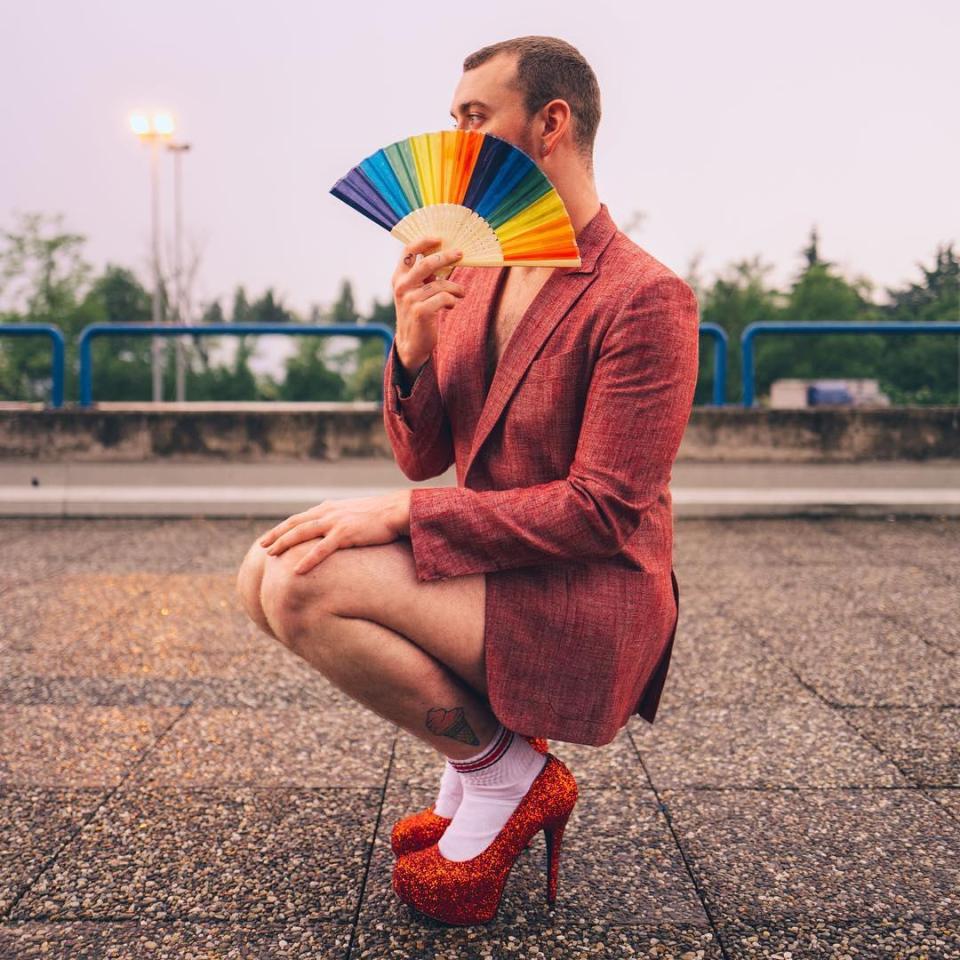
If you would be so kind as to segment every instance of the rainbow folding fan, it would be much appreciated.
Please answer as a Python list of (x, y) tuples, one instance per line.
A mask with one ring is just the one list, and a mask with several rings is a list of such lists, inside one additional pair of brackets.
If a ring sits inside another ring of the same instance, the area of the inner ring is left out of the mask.
[(462, 249), (463, 255), (457, 266), (508, 266), (512, 265), (578, 267), (581, 263), (573, 227), (566, 209), (554, 186), (526, 153), (501, 137), (470, 130), (444, 130), (411, 136), (391, 144), (364, 159), (336, 182), (330, 192), (407, 244), (428, 236), (440, 237), (443, 249)]

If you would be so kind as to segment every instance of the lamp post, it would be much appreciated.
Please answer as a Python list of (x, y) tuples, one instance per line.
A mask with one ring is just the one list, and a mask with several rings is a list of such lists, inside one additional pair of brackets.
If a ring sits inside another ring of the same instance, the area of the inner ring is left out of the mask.
[[(182, 182), (181, 159), (183, 154), (191, 149), (190, 143), (172, 143), (167, 143), (167, 149), (174, 154), (174, 230), (175, 320), (178, 325), (185, 322), (189, 323), (189, 318), (184, 319), (184, 295), (182, 273), (183, 269), (182, 254)], [(179, 336), (174, 339), (176, 362), (176, 400), (182, 403), (185, 399), (185, 376), (186, 358), (183, 339)]]
[[(152, 319), (155, 324), (163, 323), (163, 313), (160, 300), (162, 283), (160, 261), (160, 199), (159, 176), (159, 144), (173, 135), (174, 123), (170, 113), (156, 112), (151, 116), (139, 111), (130, 116), (130, 127), (139, 139), (150, 147), (152, 248), (154, 291), (152, 301)], [(157, 337), (151, 337), (153, 396), (154, 403), (162, 400), (162, 344)]]

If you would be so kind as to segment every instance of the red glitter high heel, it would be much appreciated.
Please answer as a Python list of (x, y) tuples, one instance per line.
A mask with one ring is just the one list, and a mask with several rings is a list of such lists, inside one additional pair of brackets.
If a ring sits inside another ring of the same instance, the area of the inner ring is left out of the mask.
[[(428, 846), (439, 841), (452, 819), (435, 814), (432, 805), (425, 809), (396, 821), (391, 831), (391, 846), (395, 855), (399, 856)], [(547, 754), (549, 747), (547, 739), (526, 737), (534, 749), (543, 754)]]
[(509, 873), (518, 855), (541, 829), (545, 832), (547, 855), (547, 904), (553, 904), (556, 898), (561, 840), (578, 795), (576, 782), (570, 770), (555, 756), (548, 752), (546, 764), (504, 826), (488, 847), (475, 857), (465, 861), (452, 861), (442, 856), (436, 843), (398, 858), (394, 867), (392, 885), (399, 898), (423, 914), (441, 922), (454, 925), (469, 925), (489, 922), (496, 916)]

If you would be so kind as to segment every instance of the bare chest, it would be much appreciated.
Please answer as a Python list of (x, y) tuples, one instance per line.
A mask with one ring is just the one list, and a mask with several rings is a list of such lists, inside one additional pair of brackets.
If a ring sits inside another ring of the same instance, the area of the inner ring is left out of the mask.
[(487, 369), (487, 381), (490, 382), (506, 347), (516, 328), (539, 291), (552, 271), (552, 268), (546, 268), (543, 273), (530, 280), (512, 282), (509, 275), (492, 307), (493, 319), (489, 329), (486, 347)]

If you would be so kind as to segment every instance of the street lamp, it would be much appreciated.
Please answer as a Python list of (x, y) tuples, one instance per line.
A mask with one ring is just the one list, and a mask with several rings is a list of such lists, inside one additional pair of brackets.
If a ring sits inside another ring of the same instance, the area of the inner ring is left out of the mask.
[[(154, 288), (152, 318), (155, 325), (163, 322), (161, 302), (160, 235), (159, 158), (159, 145), (173, 136), (175, 127), (173, 119), (169, 113), (161, 111), (149, 115), (141, 110), (130, 115), (130, 127), (140, 140), (149, 145), (151, 152), (151, 205)], [(162, 345), (157, 337), (151, 337), (151, 347), (154, 403), (162, 400)]]
[[(169, 142), (166, 149), (174, 154), (174, 197), (175, 201), (174, 214), (175, 292), (175, 318), (178, 325), (184, 323), (184, 293), (182, 277), (183, 266), (182, 259), (182, 219), (181, 156), (192, 148), (190, 144)], [(176, 361), (176, 400), (182, 403), (185, 399), (185, 351), (182, 337), (177, 336), (174, 341)]]

